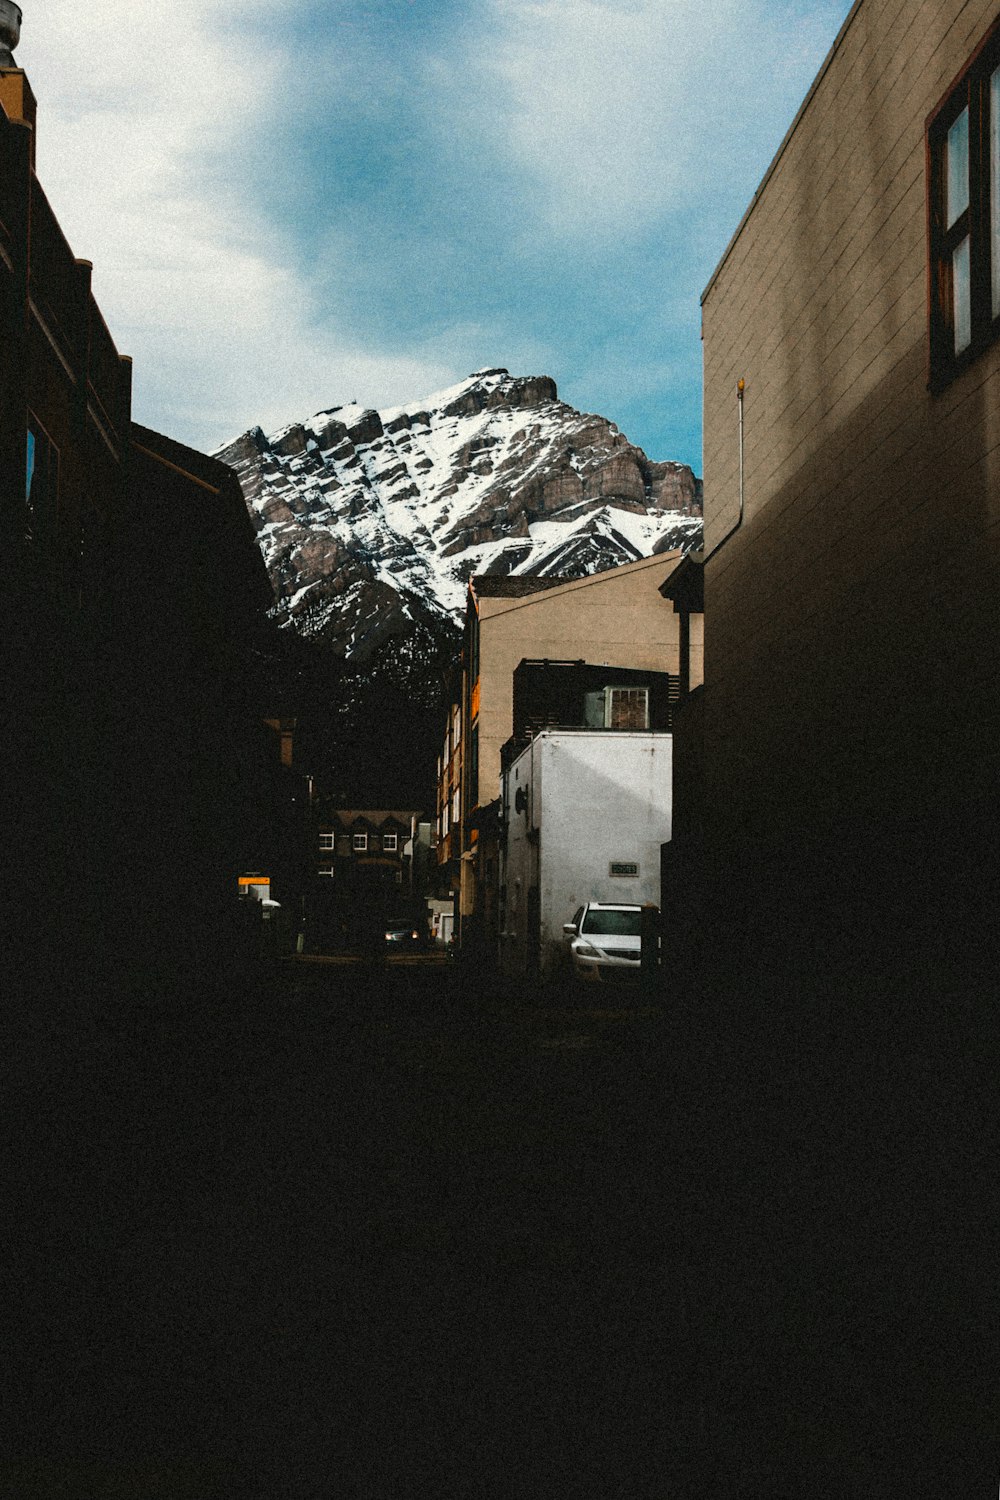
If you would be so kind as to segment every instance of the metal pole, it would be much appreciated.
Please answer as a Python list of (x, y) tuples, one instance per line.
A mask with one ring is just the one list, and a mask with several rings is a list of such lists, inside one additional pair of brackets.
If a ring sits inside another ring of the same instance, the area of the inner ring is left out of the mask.
[(745, 383), (744, 378), (739, 378), (737, 385), (739, 416), (739, 523), (742, 523), (744, 512), (744, 399)]
[(659, 962), (659, 926), (660, 908), (652, 903), (644, 903), (641, 909), (640, 922), (640, 938), (641, 942), (640, 959), (640, 977), (644, 991), (648, 994), (652, 992), (656, 985)]

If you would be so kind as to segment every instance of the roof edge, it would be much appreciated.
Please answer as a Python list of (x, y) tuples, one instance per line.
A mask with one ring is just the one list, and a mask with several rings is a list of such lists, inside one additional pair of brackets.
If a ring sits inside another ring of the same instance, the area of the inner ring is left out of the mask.
[(678, 548), (636, 559), (596, 573), (570, 579), (564, 579), (557, 583), (553, 580), (550, 586), (528, 595), (506, 599), (498, 595), (477, 595), (470, 589), (477, 604), (488, 599), (509, 605), (509, 609), (499, 609), (491, 613), (490, 618), (536, 603), (563, 589), (570, 591), (593, 586), (632, 571), (636, 572), (660, 565), (677, 563), (685, 554)]
[(202, 485), (218, 492), (238, 479), (232, 467), (224, 462), (193, 448), (168, 435), (147, 427), (133, 420), (131, 424), (131, 440), (133, 445), (158, 461), (179, 471)]
[(759, 200), (785, 152), (802, 118), (841, 47), (848, 31), (865, 0), (854, 0), (852, 7), (840, 28), (812, 83), (751, 199), (701, 295), (700, 306), (704, 304), (743, 231)]

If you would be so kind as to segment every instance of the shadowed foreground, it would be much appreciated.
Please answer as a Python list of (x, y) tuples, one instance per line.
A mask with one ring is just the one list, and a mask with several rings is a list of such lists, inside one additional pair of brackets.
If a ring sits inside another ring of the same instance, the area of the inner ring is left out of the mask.
[(828, 1052), (798, 1048), (793, 1070), (722, 1037), (686, 1037), (672, 1009), (584, 1011), (574, 999), (497, 991), (473, 1004), (455, 968), (425, 963), (383, 968), (298, 963), (236, 998), (153, 1009), (146, 1024), (82, 1017), (24, 1037), (14, 1063), (30, 1128), (17, 1227), (16, 1363), (0, 1494), (22, 1497), (265, 1497), (269, 1500), (398, 1500), (427, 1493), (444, 1497), (973, 1496), (990, 1463), (990, 1436), (969, 1373), (991, 1362), (981, 1287), (940, 1315), (927, 1270), (955, 1283), (946, 1234), (928, 1250), (927, 1229), (970, 1203), (937, 1150), (914, 1152), (908, 1128), (953, 1105), (948, 1084), (918, 1060), (873, 1091), (830, 1067)]

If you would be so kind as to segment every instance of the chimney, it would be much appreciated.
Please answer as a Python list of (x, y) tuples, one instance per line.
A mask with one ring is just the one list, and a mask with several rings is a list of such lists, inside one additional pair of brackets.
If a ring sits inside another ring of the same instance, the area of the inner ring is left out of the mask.
[(279, 738), (280, 748), (280, 762), (282, 766), (289, 767), (293, 766), (293, 755), (294, 733), (297, 720), (293, 718), (268, 718), (264, 721), (266, 725), (275, 731)]
[(11, 0), (0, 0), (0, 70), (16, 69), (17, 65), (13, 57), (13, 49), (19, 42), (22, 17), (20, 7)]
[(11, 121), (26, 124), (31, 128), (30, 160), (33, 169), (35, 161), (35, 132), (37, 105), (26, 76), (19, 68), (13, 56), (13, 49), (19, 43), (22, 17), (21, 8), (12, 0), (0, 0), (0, 107)]

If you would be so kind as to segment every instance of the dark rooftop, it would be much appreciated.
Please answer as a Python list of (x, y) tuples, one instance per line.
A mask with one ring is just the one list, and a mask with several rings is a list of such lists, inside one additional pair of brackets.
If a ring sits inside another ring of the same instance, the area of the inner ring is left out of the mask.
[(230, 466), (204, 453), (156, 431), (132, 422), (132, 439), (135, 444), (158, 457), (189, 472), (192, 476), (218, 490), (239, 482)]
[(675, 608), (700, 613), (704, 613), (704, 552), (685, 554), (676, 568), (660, 586), (659, 591), (662, 596), (674, 601)]
[(528, 575), (513, 576), (487, 574), (473, 576), (469, 583), (479, 598), (501, 597), (520, 598), (577, 580), (569, 577), (554, 577), (544, 578)]

